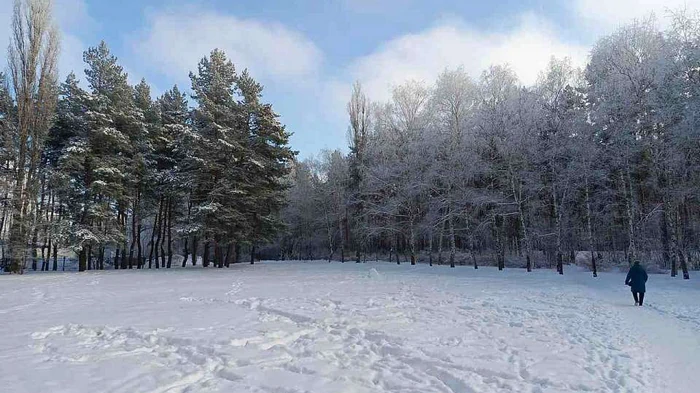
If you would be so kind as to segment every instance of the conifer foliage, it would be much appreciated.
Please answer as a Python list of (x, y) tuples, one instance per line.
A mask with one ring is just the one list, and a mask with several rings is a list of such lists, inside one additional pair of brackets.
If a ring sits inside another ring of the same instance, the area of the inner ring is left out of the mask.
[[(26, 267), (57, 270), (62, 256), (77, 255), (79, 270), (106, 269), (170, 268), (180, 254), (182, 266), (202, 258), (204, 265), (222, 267), (241, 261), (241, 249), (248, 249), (255, 258), (255, 247), (275, 239), (281, 224), (279, 212), (286, 200), (286, 177), (295, 154), (288, 146), (289, 135), (271, 106), (262, 101), (262, 86), (245, 70), (239, 73), (223, 52), (217, 49), (200, 61), (197, 72), (191, 73), (191, 98), (176, 85), (155, 100), (145, 79), (135, 86), (129, 84), (127, 75), (104, 41), (84, 52), (86, 80), (82, 84), (73, 72), (60, 84), (56, 82), (55, 55), (58, 38), (51, 29), (50, 2), (43, 0), (18, 0), (14, 26), (21, 31), (30, 23), (37, 33), (14, 46), (17, 58), (11, 57), (11, 65), (25, 67), (9, 76), (0, 73), (0, 118), (2, 174), (2, 262), (7, 271), (21, 273)], [(26, 64), (25, 57), (48, 60)]]

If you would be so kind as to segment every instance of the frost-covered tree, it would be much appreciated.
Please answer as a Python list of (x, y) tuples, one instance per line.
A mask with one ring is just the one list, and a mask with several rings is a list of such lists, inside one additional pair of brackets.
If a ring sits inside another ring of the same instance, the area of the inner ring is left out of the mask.
[(353, 239), (355, 243), (356, 255), (356, 262), (360, 263), (361, 253), (365, 247), (367, 239), (365, 235), (367, 227), (366, 218), (364, 214), (364, 205), (361, 190), (361, 186), (364, 176), (366, 148), (369, 133), (371, 128), (372, 112), (372, 104), (364, 92), (360, 83), (356, 82), (353, 86), (353, 91), (347, 107), (350, 123), (348, 130), (348, 138), (350, 150), (348, 168), (348, 182), (349, 208), (353, 223), (346, 222), (346, 226), (351, 225), (353, 229)]
[[(698, 260), (700, 217), (696, 204), (698, 185), (697, 90), (700, 26), (699, 17), (686, 11), (671, 15), (671, 28), (661, 32), (652, 18), (625, 26), (598, 41), (583, 72), (566, 59), (552, 59), (534, 86), (524, 86), (508, 66), (491, 66), (476, 83), (460, 68), (444, 71), (432, 87), (411, 82), (395, 87), (390, 101), (374, 104), (368, 117), (369, 99), (356, 84), (348, 106), (351, 120), (349, 154), (343, 158), (335, 152), (334, 162), (348, 162), (350, 177), (346, 186), (329, 186), (342, 179), (327, 168), (305, 178), (309, 188), (308, 196), (320, 206), (330, 206), (320, 189), (344, 189), (350, 206), (360, 203), (362, 210), (350, 209), (350, 226), (340, 217), (324, 214), (338, 225), (339, 238), (328, 231), (310, 231), (326, 238), (331, 251), (339, 239), (342, 250), (346, 231), (366, 245), (365, 252), (382, 252), (392, 260), (405, 250), (415, 261), (423, 251), (432, 265), (435, 250), (440, 264), (444, 246), (450, 249), (451, 266), (469, 259), (478, 268), (479, 259), (503, 269), (508, 264), (531, 268), (551, 266), (563, 275), (565, 263), (588, 261), (595, 276), (602, 265), (647, 258), (688, 277), (689, 266)], [(309, 205), (302, 192), (290, 199), (290, 207)], [(356, 240), (346, 246), (359, 248)], [(306, 221), (297, 215), (295, 222)], [(325, 243), (307, 240), (307, 244)]]

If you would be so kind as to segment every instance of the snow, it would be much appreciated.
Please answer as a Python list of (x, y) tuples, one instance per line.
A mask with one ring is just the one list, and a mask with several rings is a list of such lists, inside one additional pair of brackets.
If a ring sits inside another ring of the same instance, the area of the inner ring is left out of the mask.
[(328, 392), (462, 392), (647, 392), (692, 393), (700, 384), (700, 375), (692, 369), (700, 360), (700, 286), (697, 282), (652, 275), (645, 307), (634, 307), (621, 273), (602, 273), (596, 280), (586, 272), (568, 269), (563, 277), (549, 271), (505, 270), (416, 266), (376, 263), (270, 262), (253, 265), (238, 265), (226, 270), (194, 268), (165, 270), (27, 274), (23, 276), (0, 276), (0, 384), (2, 392), (103, 392), (122, 393), (272, 392), (277, 393)]

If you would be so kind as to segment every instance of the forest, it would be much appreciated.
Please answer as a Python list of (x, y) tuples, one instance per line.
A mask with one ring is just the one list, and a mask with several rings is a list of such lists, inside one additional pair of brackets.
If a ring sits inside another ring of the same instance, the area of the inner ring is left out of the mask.
[(668, 28), (659, 29), (659, 20), (651, 17), (625, 26), (597, 41), (584, 68), (575, 67), (568, 59), (553, 58), (533, 86), (524, 86), (508, 65), (493, 65), (474, 80), (462, 68), (446, 69), (434, 82), (410, 81), (393, 88), (390, 102), (372, 102), (357, 83), (349, 103), (348, 155), (337, 149), (294, 164), (289, 201), (282, 214), (289, 231), (278, 243), (282, 254), (289, 258), (363, 261), (376, 259), (460, 265), (536, 268), (554, 268), (563, 275), (565, 264), (576, 262), (590, 267), (593, 273), (616, 266), (626, 267), (636, 261), (689, 279), (689, 270), (699, 269), (700, 117), (700, 18), (686, 11), (670, 14), (663, 22), (670, 22)]
[[(430, 393), (571, 392), (700, 392), (700, 91), (700, 14), (683, 9), (641, 19), (589, 39), (588, 16), (595, 11), (629, 21), (633, 0), (540, 2), (521, 28), (510, 30), (516, 10), (532, 8), (532, 2), (401, 1), (298, 1), (198, 2), (4, 0), (13, 4), (7, 64), (0, 72), (0, 393), (72, 392), (155, 393), (278, 392)], [(61, 51), (62, 31), (66, 48), (84, 50), (81, 69), (72, 70)], [(591, 43), (587, 58), (550, 57), (549, 49), (576, 52), (575, 42)], [(466, 55), (512, 59), (518, 65), (496, 64), (469, 72), (485, 59), (463, 62)], [(77, 20), (87, 32), (76, 39), (66, 25)], [(663, 1), (646, 1), (639, 9), (667, 6)], [(523, 75), (541, 61), (539, 77)], [(128, 75), (130, 68), (149, 76), (150, 81)], [(152, 54), (130, 48), (132, 38)], [(152, 64), (150, 56), (178, 59)], [(406, 75), (431, 75), (427, 80), (409, 80)], [(84, 17), (65, 19), (71, 11), (86, 13)], [(553, 24), (541, 32), (530, 24)], [(526, 64), (516, 54), (528, 53)]]
[(2, 261), (6, 272), (22, 273), (25, 268), (58, 271), (59, 256), (77, 256), (79, 271), (95, 269), (171, 268), (176, 254), (183, 265), (187, 260), (222, 267), (241, 260), (243, 248), (255, 255), (257, 245), (272, 241), (281, 225), (279, 211), (285, 202), (286, 178), (295, 154), (288, 145), (289, 134), (270, 105), (262, 101), (262, 86), (245, 70), (238, 72), (222, 51), (216, 50), (200, 61), (196, 72), (190, 73), (192, 95), (188, 96), (176, 86), (154, 100), (146, 81), (130, 87), (123, 68), (104, 42), (84, 51), (86, 89), (73, 72), (59, 84), (57, 64), (60, 38), (52, 17), (51, 0), (26, 0), (15, 2), (7, 73), (0, 74), (0, 167)]
[(562, 275), (567, 263), (588, 265), (593, 273), (637, 261), (686, 278), (700, 265), (698, 192), (700, 188), (700, 16), (683, 10), (667, 15), (662, 29), (653, 17), (631, 23), (598, 40), (582, 69), (566, 58), (553, 58), (534, 85), (526, 87), (506, 64), (491, 66), (475, 79), (461, 68), (445, 69), (435, 81), (410, 81), (394, 87), (389, 102), (373, 102), (356, 81), (348, 105), (348, 150), (327, 150), (301, 161), (289, 145), (290, 136), (270, 104), (263, 102), (263, 87), (245, 70), (239, 72), (222, 51), (214, 50), (190, 73), (191, 93), (174, 86), (156, 99), (144, 79), (134, 87), (105, 42), (84, 51), (85, 82), (72, 73), (59, 83), (57, 64), (60, 41), (48, 0), (15, 1), (7, 73), (0, 73), (0, 210), (1, 262), (6, 272), (59, 270), (59, 259), (76, 258), (79, 270), (163, 268), (186, 264), (220, 267), (255, 259), (320, 259), (361, 262), (371, 258), (400, 262), (459, 265), (556, 269)]

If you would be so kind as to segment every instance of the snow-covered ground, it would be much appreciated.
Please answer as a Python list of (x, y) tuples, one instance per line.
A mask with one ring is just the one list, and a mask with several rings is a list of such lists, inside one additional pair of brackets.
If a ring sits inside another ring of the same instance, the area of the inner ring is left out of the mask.
[(182, 269), (167, 271), (128, 271), (0, 276), (0, 391), (7, 393), (43, 392), (158, 393), (232, 392), (319, 393), (348, 392), (569, 392), (692, 393), (700, 391), (700, 282), (652, 275), (645, 308), (634, 307), (622, 274), (604, 273), (598, 278), (569, 269), (563, 278), (550, 271), (505, 270), (395, 265), (384, 263), (287, 263), (240, 264), (230, 269)]

